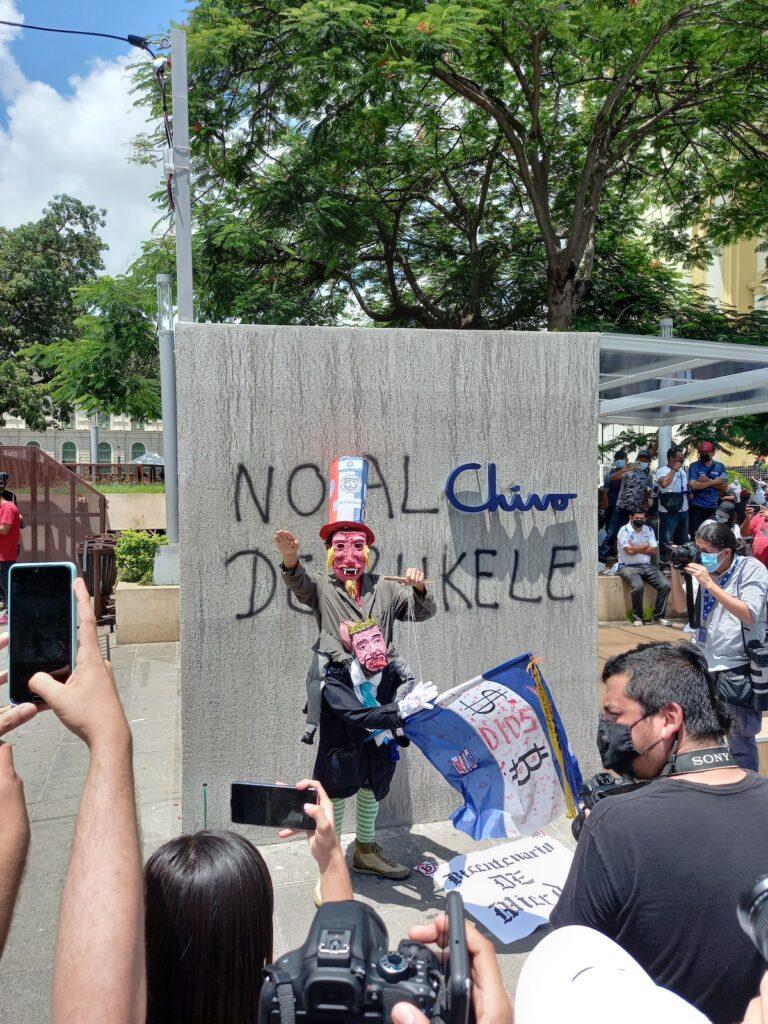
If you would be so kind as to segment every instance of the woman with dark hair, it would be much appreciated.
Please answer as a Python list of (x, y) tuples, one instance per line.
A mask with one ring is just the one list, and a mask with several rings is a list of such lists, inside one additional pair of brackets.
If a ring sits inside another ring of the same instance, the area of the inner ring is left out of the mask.
[[(756, 558), (740, 556), (737, 552), (737, 541), (732, 530), (724, 523), (712, 522), (700, 526), (694, 538), (700, 554), (700, 562), (686, 565), (683, 571), (692, 578), (695, 591), (701, 594), (701, 623), (694, 633), (693, 642), (704, 655), (715, 682), (717, 696), (725, 703), (734, 723), (728, 737), (732, 756), (740, 767), (758, 772), (759, 762), (755, 737), (761, 728), (762, 714), (753, 705), (749, 657), (745, 646), (752, 640), (764, 642), (766, 635), (766, 601), (768, 594), (768, 571)], [(680, 571), (673, 567), (671, 572), (672, 602), (676, 612), (685, 612), (687, 604)]]
[[(202, 831), (176, 838), (160, 847), (149, 859), (145, 868), (146, 904), (147, 1024), (251, 1024), (257, 1020), (263, 966), (273, 961), (273, 890), (269, 871), (260, 853), (245, 837), (230, 831)], [(304, 804), (304, 811), (317, 822), (315, 831), (307, 833), (310, 850), (319, 867), (324, 901), (353, 899), (351, 883), (333, 823), (333, 810), (330, 800), (316, 781), (304, 780), (297, 787), (318, 789), (318, 804)], [(295, 833), (285, 830), (278, 834), (283, 838)]]

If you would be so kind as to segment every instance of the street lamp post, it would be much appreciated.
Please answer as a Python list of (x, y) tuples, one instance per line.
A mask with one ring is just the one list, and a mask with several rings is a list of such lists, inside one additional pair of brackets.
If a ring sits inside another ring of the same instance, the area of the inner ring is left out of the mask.
[(163, 425), (163, 443), (166, 515), (166, 533), (170, 544), (178, 544), (179, 538), (177, 441), (177, 415), (173, 315), (172, 278), (169, 274), (156, 274), (162, 415)]

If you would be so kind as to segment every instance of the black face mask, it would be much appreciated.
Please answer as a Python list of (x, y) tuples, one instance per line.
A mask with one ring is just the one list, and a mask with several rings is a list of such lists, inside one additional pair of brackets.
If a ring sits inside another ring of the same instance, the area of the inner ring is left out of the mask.
[(634, 745), (631, 734), (632, 727), (650, 715), (644, 715), (634, 723), (628, 725), (612, 722), (601, 718), (598, 725), (596, 741), (603, 767), (623, 775), (631, 774), (632, 761), (646, 751), (638, 751)]
[(711, 461), (714, 457), (710, 454), (701, 454), (700, 456), (700, 460), (705, 463)]
[(632, 526), (637, 530), (641, 530), (645, 524), (645, 520), (632, 520)]

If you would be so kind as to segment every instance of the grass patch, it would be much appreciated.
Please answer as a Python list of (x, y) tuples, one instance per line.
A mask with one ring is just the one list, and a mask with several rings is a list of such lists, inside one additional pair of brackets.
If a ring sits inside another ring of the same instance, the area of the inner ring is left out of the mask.
[(129, 484), (116, 482), (114, 483), (94, 483), (93, 486), (100, 492), (106, 494), (112, 494), (116, 493), (123, 494), (165, 493), (165, 485), (162, 483), (153, 483)]

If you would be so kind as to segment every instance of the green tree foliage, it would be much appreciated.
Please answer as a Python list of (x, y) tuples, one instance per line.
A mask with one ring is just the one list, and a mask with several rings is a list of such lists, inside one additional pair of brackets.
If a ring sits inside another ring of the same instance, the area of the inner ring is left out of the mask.
[(93, 281), (103, 265), (101, 255), (105, 247), (98, 234), (104, 212), (66, 195), (58, 195), (46, 206), (40, 219), (12, 229), (0, 228), (0, 425), (5, 414), (23, 417), (32, 429), (46, 429), (49, 417), (56, 417), (61, 410), (51, 401), (46, 383), (51, 374), (23, 352), (34, 346), (65, 342), (77, 336), (74, 289)]
[[(656, 255), (701, 266), (719, 244), (765, 232), (768, 217), (765, 115), (768, 86), (764, 48), (768, 9), (766, 0), (482, 0), (442, 3), (337, 0), (198, 0), (189, 20), (194, 172), (201, 271), (195, 284), (204, 314), (279, 322), (333, 322), (354, 308), (375, 322), (449, 327), (570, 326), (588, 301), (617, 238), (625, 242), (647, 223)], [(157, 101), (151, 70), (136, 71), (143, 95)]]
[(160, 418), (159, 351), (156, 330), (154, 292), (140, 276), (114, 277), (103, 276), (76, 290), (76, 305), (80, 315), (75, 318), (75, 337), (28, 349), (28, 357), (50, 375), (47, 387), (54, 401), (65, 406), (77, 406), (90, 414), (102, 412), (151, 420)]

